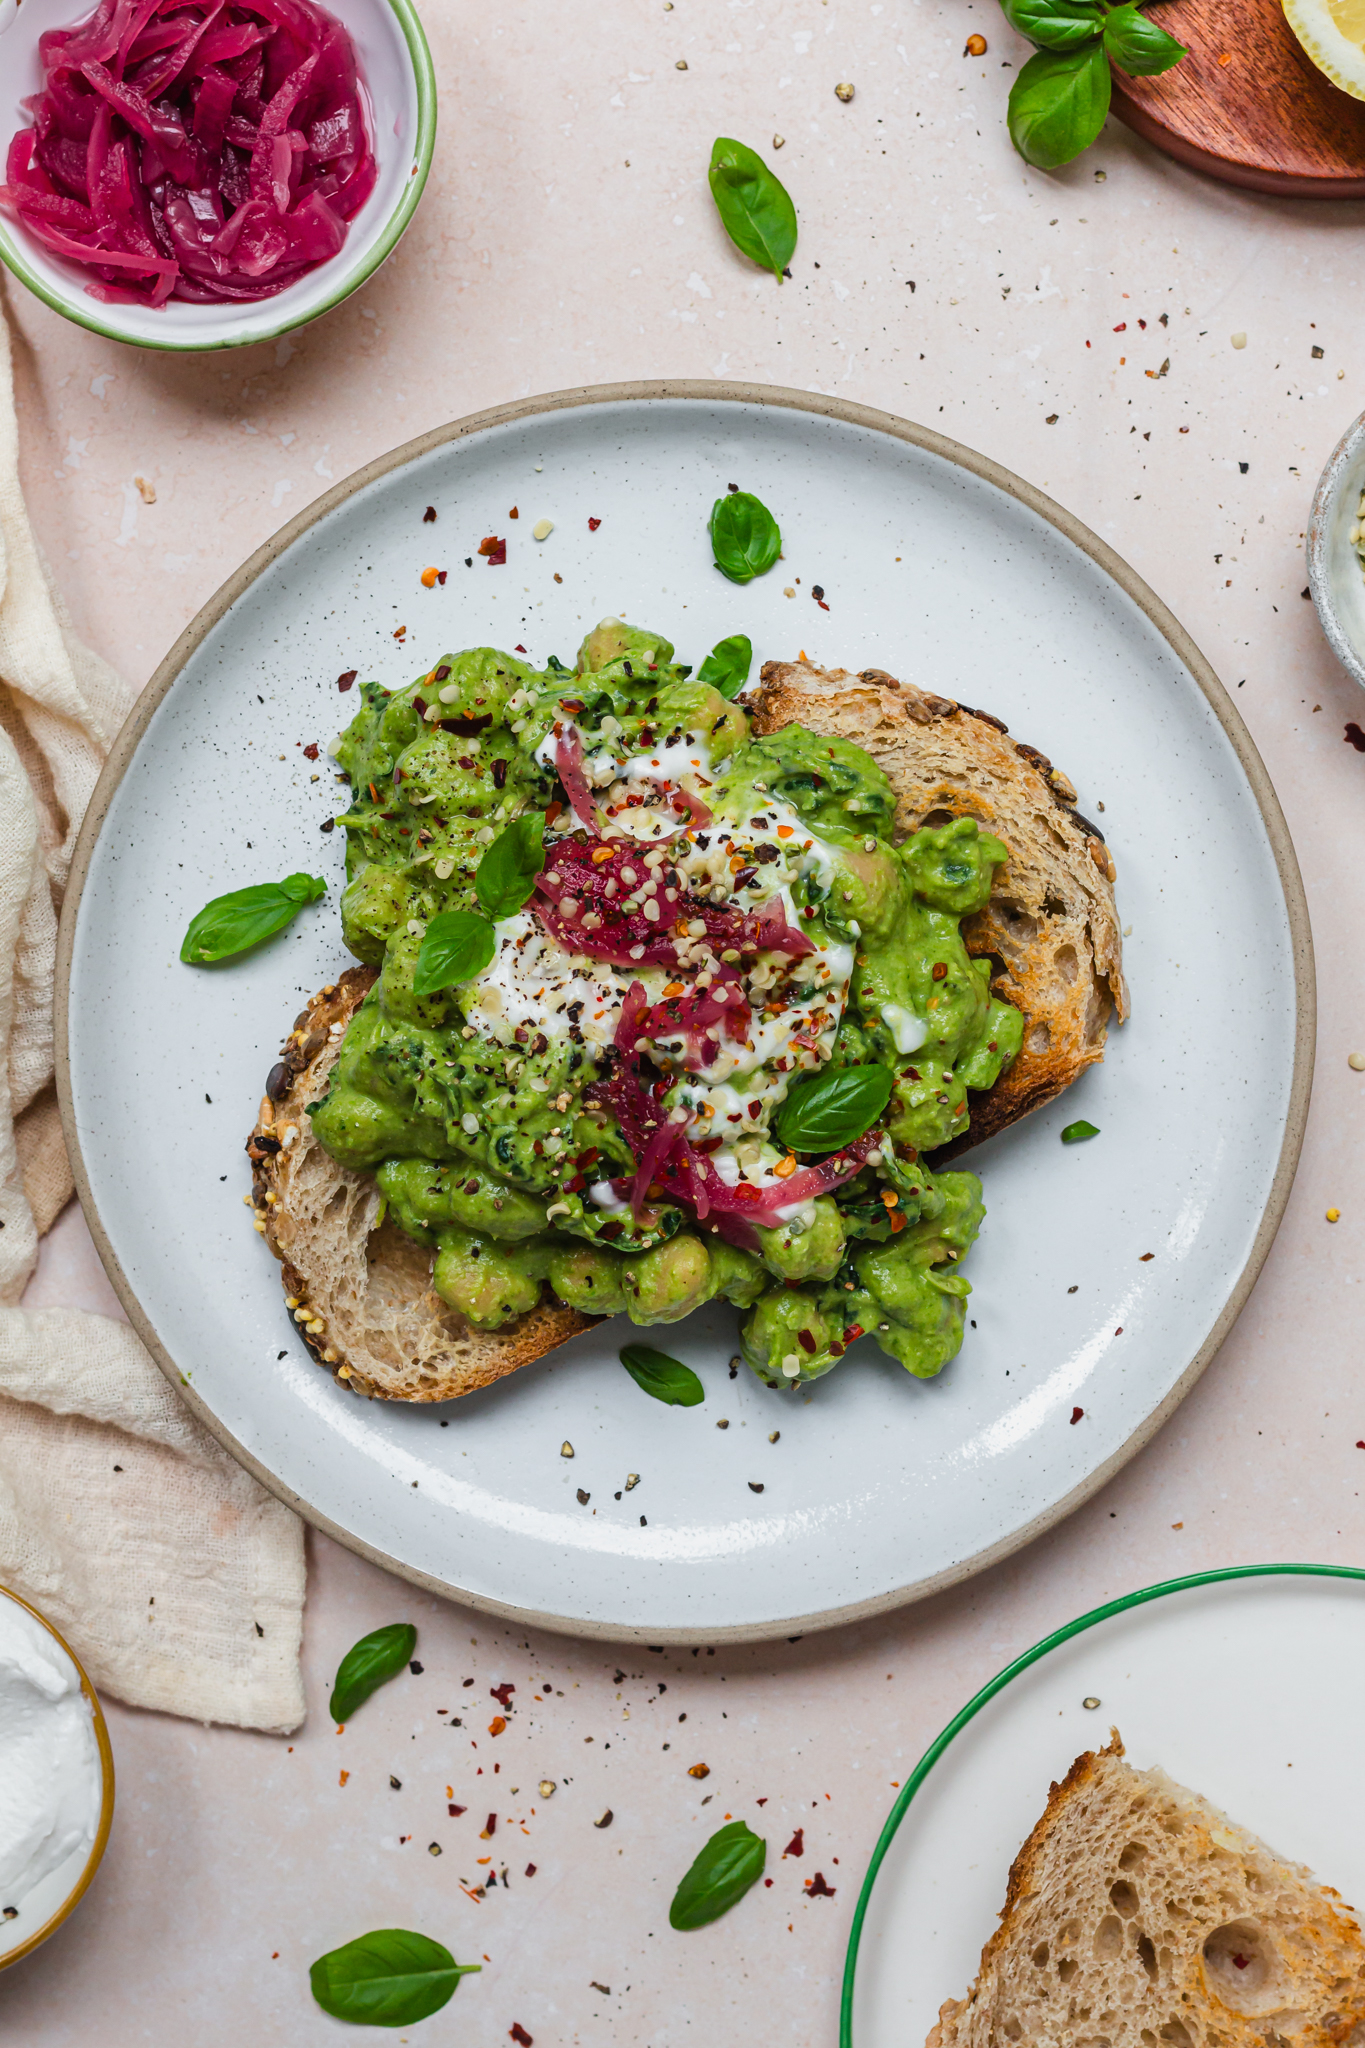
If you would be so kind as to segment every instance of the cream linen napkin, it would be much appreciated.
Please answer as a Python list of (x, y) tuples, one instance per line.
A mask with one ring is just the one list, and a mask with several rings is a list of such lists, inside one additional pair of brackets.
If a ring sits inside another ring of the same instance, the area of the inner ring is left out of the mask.
[(236, 1465), (192, 1418), (128, 1325), (75, 1309), (25, 1312), (17, 1305), (36, 1261), (38, 1242), (73, 1192), (55, 1100), (52, 1011), (58, 910), (81, 817), (132, 695), (111, 667), (79, 643), (41, 560), (21, 493), (9, 329), (0, 309), (0, 1305), (0, 1581), (38, 1605), (68, 1638), (96, 1685), (131, 1703), (212, 1721), (286, 1732), (305, 1712), (299, 1665), (304, 1576), (302, 1524)]

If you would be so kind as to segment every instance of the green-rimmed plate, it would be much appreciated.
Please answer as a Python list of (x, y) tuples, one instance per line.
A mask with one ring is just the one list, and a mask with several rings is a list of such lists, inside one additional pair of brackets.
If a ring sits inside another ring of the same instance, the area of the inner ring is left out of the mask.
[[(13, 217), (0, 212), (0, 260), (45, 303), (72, 321), (111, 339), (172, 352), (193, 352), (235, 347), (280, 337), (338, 304), (367, 280), (395, 247), (417, 207), (431, 164), (436, 132), (436, 86), (430, 52), (412, 0), (327, 0), (328, 10), (345, 26), (355, 45), (370, 117), (378, 169), (376, 187), (351, 224), (339, 254), (276, 296), (252, 303), (196, 304), (171, 302), (161, 308), (101, 302), (87, 294), (85, 271), (51, 254)], [(0, 0), (0, 152), (28, 121), (23, 102), (40, 88), (39, 38), (45, 32), (83, 19), (92, 9), (86, 0)]]
[(921, 2048), (945, 1999), (963, 1996), (1003, 1903), (1010, 1864), (1044, 1808), (1050, 1782), (1061, 1779), (1077, 1754), (1104, 1743), (1115, 1725), (1136, 1768), (1158, 1765), (1351, 1900), (1365, 1894), (1365, 1786), (1352, 1766), (1359, 1747), (1359, 1704), (1365, 1684), (1365, 1572), (1331, 1565), (1269, 1564), (1223, 1570), (1157, 1584), (1099, 1607), (1045, 1638), (990, 1681), (942, 1731), (905, 1784), (874, 1852), (854, 1918), (842, 1991), (841, 2048)]

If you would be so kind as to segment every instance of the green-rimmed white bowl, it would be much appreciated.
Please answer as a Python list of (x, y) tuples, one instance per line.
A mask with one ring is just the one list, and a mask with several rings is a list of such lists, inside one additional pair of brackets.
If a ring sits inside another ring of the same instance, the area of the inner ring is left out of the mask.
[[(237, 347), (286, 335), (342, 301), (366, 281), (392, 251), (413, 216), (430, 168), (436, 131), (436, 90), (430, 51), (411, 0), (327, 0), (328, 11), (343, 23), (354, 42), (371, 118), (378, 174), (375, 190), (352, 221), (339, 253), (276, 296), (252, 303), (195, 304), (172, 301), (159, 308), (102, 302), (88, 295), (84, 270), (48, 252), (16, 219), (0, 212), (0, 260), (45, 303), (72, 321), (111, 339), (178, 353)], [(11, 136), (28, 122), (22, 102), (40, 89), (39, 37), (46, 31), (78, 21), (91, 10), (80, 0), (0, 0), (0, 154), (7, 152)]]

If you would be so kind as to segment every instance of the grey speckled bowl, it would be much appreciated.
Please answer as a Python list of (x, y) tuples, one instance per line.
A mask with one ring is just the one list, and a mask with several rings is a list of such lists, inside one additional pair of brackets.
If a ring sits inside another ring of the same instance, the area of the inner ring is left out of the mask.
[(1349, 537), (1365, 485), (1365, 413), (1357, 417), (1339, 441), (1317, 484), (1309, 520), (1306, 548), (1309, 586), (1325, 635), (1340, 661), (1357, 683), (1365, 687), (1365, 570)]

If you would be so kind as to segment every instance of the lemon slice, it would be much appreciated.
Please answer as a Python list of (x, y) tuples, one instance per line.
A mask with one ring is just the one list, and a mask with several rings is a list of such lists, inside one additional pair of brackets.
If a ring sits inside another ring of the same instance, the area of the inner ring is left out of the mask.
[(1318, 68), (1338, 87), (1359, 99), (1365, 100), (1365, 0), (1283, 0), (1285, 17), (1302, 47)]

